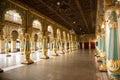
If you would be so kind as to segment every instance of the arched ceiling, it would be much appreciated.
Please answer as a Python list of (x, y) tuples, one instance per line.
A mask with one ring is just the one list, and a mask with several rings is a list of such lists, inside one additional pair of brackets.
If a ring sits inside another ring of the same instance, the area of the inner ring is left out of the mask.
[(15, 1), (19, 1), (24, 4), (28, 5), (29, 7), (33, 8), (38, 11), (49, 17), (58, 23), (62, 25), (68, 29), (70, 30), (72, 29), (74, 30), (76, 34), (95, 34), (95, 28), (96, 18), (97, 4), (97, 0), (13, 0)]

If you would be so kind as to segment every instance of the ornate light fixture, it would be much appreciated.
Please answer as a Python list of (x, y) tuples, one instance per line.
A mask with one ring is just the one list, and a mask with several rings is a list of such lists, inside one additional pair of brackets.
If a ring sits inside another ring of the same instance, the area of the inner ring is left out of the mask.
[(70, 31), (70, 34), (75, 34), (75, 32), (72, 28)]

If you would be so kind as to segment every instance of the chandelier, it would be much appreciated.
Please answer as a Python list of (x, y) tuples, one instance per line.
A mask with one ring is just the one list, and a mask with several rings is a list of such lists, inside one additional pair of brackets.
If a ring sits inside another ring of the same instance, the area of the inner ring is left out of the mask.
[(69, 32), (71, 33), (69, 34), (75, 34), (75, 32), (72, 28)]

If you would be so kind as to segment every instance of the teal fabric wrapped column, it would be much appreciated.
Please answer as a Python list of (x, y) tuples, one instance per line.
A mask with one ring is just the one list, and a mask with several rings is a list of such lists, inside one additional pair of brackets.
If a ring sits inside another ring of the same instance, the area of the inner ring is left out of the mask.
[(99, 51), (100, 41), (99, 37), (97, 41), (98, 43), (98, 45), (96, 45), (96, 51), (95, 56), (100, 56), (98, 55)]
[(100, 49), (100, 39), (98, 39), (98, 49)]
[(8, 40), (9, 39), (5, 39), (5, 51), (6, 57), (10, 57), (11, 55), (9, 52)]
[(99, 51), (97, 56), (98, 56), (97, 60), (98, 62), (102, 62), (102, 59), (100, 55), (103, 51), (103, 36), (101, 36), (100, 39), (100, 46)]
[(43, 38), (42, 41), (42, 49), (43, 57), (40, 58), (42, 59), (49, 59), (48, 52), (48, 45), (47, 40), (47, 36), (46, 35), (41, 38)]
[(119, 49), (119, 44), (118, 40), (119, 42), (118, 38), (119, 40), (118, 35), (118, 26), (117, 19), (117, 15), (114, 9), (112, 12), (111, 10), (111, 13), (107, 16), (109, 16), (108, 20), (109, 18), (109, 23), (110, 31), (109, 36), (110, 34), (109, 39), (109, 46), (108, 50), (107, 63), (107, 67), (109, 76), (114, 80), (120, 80), (120, 55), (118, 47)]
[(58, 50), (57, 38), (54, 38), (54, 49), (53, 47), (54, 51), (54, 55), (52, 56), (58, 56), (57, 50)]
[(99, 57), (100, 55), (100, 54), (102, 47), (102, 41), (101, 36), (98, 41), (98, 44), (97, 55), (95, 56)]
[(101, 60), (102, 58), (102, 63), (99, 68), (99, 71), (106, 72), (107, 71), (106, 60), (106, 43), (105, 39), (106, 41), (105, 35), (104, 33), (102, 40), (103, 38), (102, 42), (103, 48), (101, 53), (100, 54)]
[(102, 47), (103, 49), (102, 44), (102, 36), (100, 39), (100, 49), (99, 47), (100, 51), (101, 53), (102, 51)]
[(25, 33), (25, 40), (24, 51), (25, 57), (26, 57), (24, 62), (21, 63), (25, 64), (32, 64), (33, 62), (30, 58), (31, 51), (30, 46), (30, 35), (27, 33)]

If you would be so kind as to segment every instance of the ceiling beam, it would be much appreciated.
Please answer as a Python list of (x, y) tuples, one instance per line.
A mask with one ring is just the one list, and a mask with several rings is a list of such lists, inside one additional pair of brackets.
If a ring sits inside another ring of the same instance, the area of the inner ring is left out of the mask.
[(89, 31), (88, 24), (83, 11), (79, 2), (79, 0), (75, 0), (75, 4), (76, 3), (81, 15), (85, 24), (86, 28), (88, 32), (89, 34), (90, 32)]
[(44, 2), (42, 0), (38, 0), (43, 4), (47, 6), (46, 7), (56, 14), (58, 16), (66, 23), (71, 27), (72, 30), (72, 26), (71, 25), (73, 24), (71, 24), (67, 21), (64, 19), (65, 18), (60, 15), (54, 10)]

